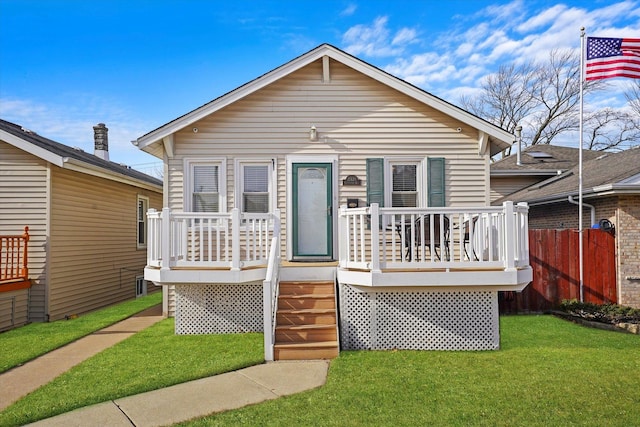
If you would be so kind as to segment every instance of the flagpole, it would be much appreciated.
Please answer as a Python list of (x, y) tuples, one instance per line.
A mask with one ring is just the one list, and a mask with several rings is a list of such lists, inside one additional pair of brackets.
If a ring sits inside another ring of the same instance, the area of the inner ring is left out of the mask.
[(579, 290), (580, 302), (584, 302), (583, 282), (584, 278), (583, 239), (583, 105), (584, 59), (584, 46), (585, 28), (581, 27), (581, 32), (580, 67), (580, 88), (579, 111)]

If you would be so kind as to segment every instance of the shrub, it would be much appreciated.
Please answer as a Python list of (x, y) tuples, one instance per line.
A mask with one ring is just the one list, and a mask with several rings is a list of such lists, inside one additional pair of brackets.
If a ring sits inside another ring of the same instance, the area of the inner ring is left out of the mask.
[(604, 304), (597, 304), (585, 302), (580, 302), (574, 299), (570, 300), (563, 300), (560, 306), (561, 310), (570, 314), (584, 318), (584, 319), (613, 324), (622, 323), (640, 323), (640, 309), (636, 309), (629, 307), (610, 303)]

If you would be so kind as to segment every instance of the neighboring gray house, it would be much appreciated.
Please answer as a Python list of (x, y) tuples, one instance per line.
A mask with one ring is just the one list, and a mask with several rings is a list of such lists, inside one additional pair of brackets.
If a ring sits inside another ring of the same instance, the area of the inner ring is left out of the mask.
[[(491, 164), (491, 198), (492, 202), (541, 181), (560, 174), (578, 165), (579, 161), (579, 150), (575, 148), (543, 144), (523, 148), (520, 158), (520, 164), (518, 164), (518, 157), (515, 153)], [(602, 153), (598, 151), (583, 150), (583, 161), (599, 157)]]
[[(608, 220), (615, 226), (617, 269), (618, 303), (640, 308), (640, 146), (629, 150), (613, 153), (599, 151), (594, 159), (593, 152), (584, 152), (587, 159), (583, 164), (583, 227), (588, 228), (604, 219)], [(496, 205), (507, 199), (517, 202), (527, 202), (529, 206), (529, 228), (559, 229), (566, 228), (577, 229), (579, 225), (578, 210), (579, 167), (575, 166), (561, 174), (539, 182), (495, 201)]]

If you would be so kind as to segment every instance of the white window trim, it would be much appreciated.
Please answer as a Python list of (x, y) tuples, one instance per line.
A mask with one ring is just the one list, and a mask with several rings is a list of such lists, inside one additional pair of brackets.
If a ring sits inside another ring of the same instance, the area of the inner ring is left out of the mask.
[(183, 191), (183, 212), (192, 212), (193, 177), (193, 166), (205, 166), (210, 165), (219, 167), (220, 213), (227, 213), (227, 182), (226, 184), (227, 174), (226, 165), (227, 159), (223, 157), (214, 157), (210, 158), (185, 158), (184, 161), (183, 172), (184, 176)]
[(248, 157), (246, 158), (236, 158), (234, 162), (235, 178), (234, 194), (235, 206), (242, 212), (244, 211), (243, 200), (244, 181), (243, 166), (250, 165), (268, 166), (268, 171), (270, 178), (268, 183), (269, 201), (269, 212), (275, 211), (277, 204), (277, 160), (274, 158), (260, 158)]
[(424, 157), (384, 157), (384, 198), (385, 206), (392, 207), (392, 166), (395, 164), (415, 164), (417, 167), (416, 173), (417, 187), (417, 207), (427, 207), (427, 200), (426, 194), (427, 188), (425, 180), (426, 158)]
[[(147, 213), (150, 207), (149, 202), (149, 198), (141, 195), (137, 195), (136, 204), (136, 243), (137, 249), (143, 249), (147, 248), (148, 236), (148, 222)], [(146, 205), (146, 209), (143, 214), (144, 230), (145, 230), (144, 237), (144, 243), (140, 243), (138, 210), (140, 200), (145, 201)]]

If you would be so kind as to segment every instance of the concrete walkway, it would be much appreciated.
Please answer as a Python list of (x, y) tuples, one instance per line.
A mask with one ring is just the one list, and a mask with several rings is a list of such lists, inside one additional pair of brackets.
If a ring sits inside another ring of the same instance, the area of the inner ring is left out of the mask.
[[(35, 426), (164, 426), (215, 413), (265, 401), (319, 387), (325, 383), (329, 366), (329, 361), (294, 361), (290, 362), (275, 362), (254, 366), (240, 370), (94, 405), (34, 423)], [(163, 319), (159, 305), (44, 355), (0, 375), (0, 411), (27, 394), (35, 390), (86, 359)]]
[(76, 427), (84, 426), (139, 427), (166, 426), (215, 413), (238, 408), (319, 387), (325, 383), (328, 371), (329, 361), (312, 361), (274, 362), (255, 366), (233, 372), (206, 378), (87, 407), (31, 424), (32, 426), (49, 427)]

